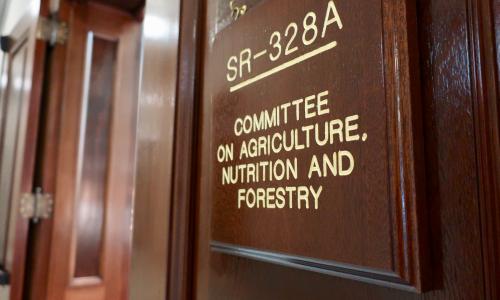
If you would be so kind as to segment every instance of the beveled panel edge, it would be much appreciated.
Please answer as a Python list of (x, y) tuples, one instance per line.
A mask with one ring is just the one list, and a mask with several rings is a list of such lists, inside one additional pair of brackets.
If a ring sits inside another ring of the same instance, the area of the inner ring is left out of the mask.
[(398, 274), (375, 269), (367, 268), (328, 260), (324, 260), (282, 253), (267, 251), (215, 241), (211, 241), (210, 245), (211, 251), (224, 254), (240, 257), (273, 264), (302, 270), (309, 271), (356, 281), (413, 292), (418, 292), (418, 290), (408, 282), (404, 281)]
[(424, 157), (420, 75), (417, 18), (416, 14), (417, 8), (415, 0), (394, 1), (382, 0), (382, 7), (383, 14), (384, 70), (387, 109), (387, 122), (390, 186), (390, 200), (392, 232), (393, 270), (404, 280), (414, 287), (416, 291), (421, 292), (429, 290), (431, 279), (429, 271), (428, 229), (425, 196), (425, 162)]
[(499, 106), (500, 86), (500, 55), (499, 51), (500, 39), (500, 2), (467, 0), (467, 22), (469, 43), (471, 51), (467, 52), (470, 60), (470, 84), (474, 115), (475, 145), (477, 161), (478, 193), (482, 242), (482, 256), (484, 269), (485, 291), (487, 299), (498, 299), (500, 295), (500, 257), (500, 124), (499, 120), (500, 114)]

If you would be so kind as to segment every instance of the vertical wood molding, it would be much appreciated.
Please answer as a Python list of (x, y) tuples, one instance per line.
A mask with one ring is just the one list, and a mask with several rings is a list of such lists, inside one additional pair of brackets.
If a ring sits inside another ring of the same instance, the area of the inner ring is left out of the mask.
[(180, 1), (147, 0), (143, 24), (142, 74), (139, 99), (139, 113), (137, 143), (137, 158), (134, 211), (134, 225), (130, 282), (130, 299), (145, 300), (166, 299), (168, 275), (168, 250), (170, 246), (169, 238), (172, 203), (177, 200), (172, 198), (172, 174), (176, 96), (178, 61)]
[(495, 37), (496, 24), (495, 19), (500, 18), (500, 13), (494, 11), (493, 1), (483, 0), (467, 0), (469, 33), (471, 87), (473, 106), (474, 110), (475, 136), (478, 175), (479, 181), (478, 186), (482, 241), (486, 298), (491, 299), (497, 299), (500, 295), (500, 260), (498, 256), (500, 252), (500, 176), (499, 172), (500, 160), (498, 100), (498, 65), (496, 49), (498, 46)]
[(424, 158), (420, 89), (419, 57), (417, 36), (416, 1), (399, 1), (395, 4), (390, 1), (384, 3), (385, 24), (384, 31), (386, 73), (386, 82), (388, 115), (390, 155), (390, 170), (393, 175), (391, 185), (392, 218), (394, 243), (393, 248), (396, 273), (419, 291), (425, 291), (429, 285), (428, 267), (427, 220), (425, 212), (425, 179)]
[(181, 6), (179, 56), (175, 127), (175, 133), (172, 192), (172, 205), (171, 209), (170, 242), (170, 248), (168, 252), (168, 268), (167, 299), (192, 299), (192, 281), (194, 277), (192, 267), (193, 227), (194, 214), (196, 161), (198, 113), (200, 84), (199, 73), (200, 41), (201, 24), (201, 5), (199, 1), (193, 0), (183, 0)]
[[(60, 124), (64, 80), (65, 60), (60, 58), (66, 57), (66, 45), (57, 45), (48, 49), (45, 58), (46, 65), (42, 92), (39, 135), (41, 137), (38, 142), (34, 182), (36, 186), (41, 186), (46, 192), (54, 194), (57, 180), (57, 159), (59, 155), (59, 140), (61, 128)], [(46, 259), (50, 256), (54, 219), (50, 218), (30, 228), (30, 235), (28, 259), (28, 267), (30, 271), (26, 277), (26, 299), (39, 300), (47, 299), (47, 288), (50, 259)], [(58, 13), (58, 18), (62, 20), (68, 20), (70, 12), (66, 3), (64, 3)], [(49, 1), (44, 1), (47, 15), (49, 12)]]
[[(471, 88), (467, 28), (467, 0), (433, 0), (429, 1), (418, 1), (420, 65), (423, 96), (426, 181), (426, 195), (430, 222), (431, 270), (434, 291), (421, 295), (413, 295), (387, 288), (380, 288), (347, 280), (312, 275), (307, 272), (299, 271), (221, 254), (207, 254), (207, 238), (210, 234), (210, 205), (199, 198), (198, 211), (195, 295), (197, 299), (225, 299), (309, 298), (328, 299), (333, 295), (348, 299), (460, 299), (484, 299), (483, 270), (479, 222), (477, 169), (472, 114), (473, 98), (470, 93)], [(219, 1), (203, 1), (207, 7), (205, 59), (212, 50), (210, 40), (214, 37), (213, 24), (216, 19), (213, 8)], [(204, 154), (208, 147), (203, 147), (200, 156), (201, 171), (209, 172)], [(200, 198), (210, 185), (204, 177), (200, 176)], [(206, 143), (211, 129), (205, 126), (200, 138)], [(205, 76), (212, 75), (204, 69)]]

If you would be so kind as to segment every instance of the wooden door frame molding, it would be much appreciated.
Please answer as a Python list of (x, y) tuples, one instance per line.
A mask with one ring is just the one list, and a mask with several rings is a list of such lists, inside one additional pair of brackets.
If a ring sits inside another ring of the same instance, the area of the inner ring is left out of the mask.
[(136, 176), (134, 214), (134, 226), (132, 250), (132, 259), (130, 295), (131, 299), (160, 299), (167, 298), (167, 285), (170, 281), (170, 264), (182, 263), (181, 258), (169, 263), (170, 250), (177, 246), (171, 246), (171, 230), (173, 209), (177, 209), (178, 204), (182, 206), (183, 198), (173, 199), (172, 185), (175, 175), (173, 166), (176, 124), (177, 90), (179, 63), (179, 36), (181, 0), (166, 1), (162, 0), (148, 0), (145, 9), (142, 46), (142, 74), (139, 98), (139, 116), (137, 142)]
[[(146, 41), (143, 45), (143, 74), (141, 92), (142, 102), (147, 95), (161, 93), (165, 97), (171, 94), (175, 95), (172, 106), (156, 112), (148, 112), (147, 103), (141, 111), (141, 117), (153, 119), (160, 115), (167, 120), (172, 116), (172, 128), (166, 131), (160, 123), (139, 124), (139, 128), (146, 127), (161, 133), (157, 141), (142, 141), (139, 133), (138, 177), (149, 179), (148, 184), (150, 191), (144, 194), (139, 187), (135, 196), (149, 203), (149, 209), (160, 210), (159, 214), (168, 221), (165, 229), (161, 232), (167, 239), (163, 254), (166, 258), (164, 292), (165, 299), (191, 299), (193, 290), (193, 259), (197, 181), (196, 176), (199, 107), (200, 103), (200, 63), (202, 39), (201, 38), (204, 1), (188, 0), (179, 0), (180, 8), (179, 15), (175, 17), (165, 8), (165, 12), (152, 11), (152, 8), (162, 9), (158, 0), (147, 0), (145, 14), (146, 23), (150, 16), (159, 17), (167, 23), (174, 23), (179, 25), (178, 39), (167, 42), (160, 39), (156, 41)], [(160, 159), (149, 156), (144, 159), (141, 153), (146, 152), (156, 143), (156, 147), (168, 147), (162, 143), (171, 143)], [(156, 71), (150, 64), (153, 60), (164, 69), (163, 78), (152, 78)], [(145, 212), (144, 206), (139, 210), (137, 201), (135, 226)], [(145, 283), (132, 281), (137, 294)], [(141, 266), (141, 270), (151, 276), (156, 270)], [(167, 167), (167, 177), (158, 178), (157, 173)], [(172, 59), (175, 59), (175, 71), (171, 75)], [(153, 242), (142, 246), (143, 249), (153, 247)], [(152, 283), (151, 289), (159, 288), (158, 283)], [(158, 168), (151, 168), (150, 163), (154, 161)], [(164, 185), (164, 190), (157, 190), (157, 185)], [(175, 10), (174, 5), (168, 10)], [(161, 60), (155, 57), (162, 55)], [(171, 48), (175, 45), (176, 52)], [(144, 85), (145, 80), (151, 81)], [(145, 32), (144, 39), (148, 38)]]
[(193, 284), (193, 251), (195, 220), (196, 184), (198, 145), (198, 132), (201, 78), (200, 77), (202, 42), (201, 35), (203, 31), (203, 1), (189, 0), (182, 0), (181, 5), (180, 32), (179, 48), (175, 127), (173, 168), (172, 181), (172, 201), (169, 236), (170, 238), (168, 254), (167, 299), (191, 299)]
[[(58, 144), (60, 133), (60, 117), (62, 106), (62, 99), (65, 63), (64, 59), (55, 59), (66, 57), (66, 45), (57, 44), (47, 49), (45, 60), (45, 79), (43, 83), (40, 126), (39, 130), (40, 138), (38, 143), (34, 181), (36, 185), (43, 187), (46, 192), (54, 194), (57, 175)], [(28, 265), (30, 272), (25, 277), (26, 284), (24, 298), (29, 299), (46, 299), (48, 277), (47, 274), (50, 262), (48, 258), (50, 254), (53, 224), (53, 217), (30, 227)], [(69, 19), (70, 10), (65, 0), (58, 3), (57, 18), (64, 21)], [(47, 15), (49, 15), (49, 3), (47, 3)], [(45, 2), (52, 2), (51, 0)]]
[(487, 299), (497, 299), (500, 295), (500, 285), (497, 281), (500, 277), (500, 226), (500, 177), (499, 112), (498, 101), (500, 94), (497, 54), (495, 49), (500, 41), (495, 39), (495, 19), (500, 18), (500, 13), (495, 14), (493, 1), (468, 0), (468, 21), (470, 45), (471, 79), (471, 87), (474, 111), (475, 137), (478, 175), (479, 181), (478, 190), (482, 237), (483, 264), (485, 280), (485, 290)]

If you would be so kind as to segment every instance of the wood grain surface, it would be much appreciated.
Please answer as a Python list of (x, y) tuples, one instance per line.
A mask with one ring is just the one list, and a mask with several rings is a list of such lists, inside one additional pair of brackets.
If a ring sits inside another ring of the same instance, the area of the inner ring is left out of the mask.
[[(494, 260), (483, 260), (483, 246), (485, 241), (494, 239), (494, 234), (483, 235), (480, 199), (478, 192), (480, 185), (477, 159), (476, 130), (478, 125), (473, 112), (479, 98), (491, 104), (497, 98), (489, 96), (477, 98), (472, 94), (478, 80), (471, 72), (470, 63), (480, 55), (487, 55), (483, 48), (471, 48), (481, 37), (469, 35), (475, 23), (482, 23), (487, 14), (474, 14), (475, 1), (464, 0), (436, 1), (421, 1), (406, 9), (414, 11), (417, 16), (418, 40), (419, 60), (423, 137), (422, 145), (424, 153), (425, 193), (430, 251), (427, 256), (431, 269), (426, 278), (430, 281), (431, 291), (420, 295), (329, 276), (210, 251), (211, 229), (214, 212), (206, 194), (214, 183), (209, 176), (212, 159), (209, 145), (213, 128), (207, 121), (200, 131), (201, 148), (200, 168), (197, 177), (199, 181), (196, 238), (195, 293), (196, 299), (329, 299), (333, 297), (342, 299), (496, 299), (489, 293), (485, 294), (485, 266)], [(217, 26), (218, 7), (226, 5), (223, 1), (207, 1), (205, 6), (204, 79), (200, 118), (205, 121), (212, 116), (212, 109), (206, 100), (212, 96), (209, 87), (214, 79), (211, 63), (210, 54), (213, 50), (213, 43), (219, 33)], [(227, 26), (225, 30), (238, 26), (238, 22), (243, 22), (247, 15)], [(280, 11), (280, 19), (288, 13), (288, 8)], [(491, 28), (479, 27), (487, 34), (491, 34)], [(485, 63), (482, 59), (477, 68), (483, 69)]]

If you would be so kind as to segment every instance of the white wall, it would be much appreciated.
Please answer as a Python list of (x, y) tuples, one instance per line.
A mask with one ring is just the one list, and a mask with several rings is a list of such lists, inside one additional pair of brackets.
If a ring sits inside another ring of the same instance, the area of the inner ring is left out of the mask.
[(6, 9), (5, 13), (3, 16), (2, 24), (0, 24), (2, 27), (0, 31), (2, 35), (9, 34), (17, 23), (25, 13), (27, 13), (32, 6), (32, 3), (36, 1), (33, 0), (3, 0), (7, 2), (5, 5)]

